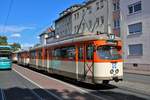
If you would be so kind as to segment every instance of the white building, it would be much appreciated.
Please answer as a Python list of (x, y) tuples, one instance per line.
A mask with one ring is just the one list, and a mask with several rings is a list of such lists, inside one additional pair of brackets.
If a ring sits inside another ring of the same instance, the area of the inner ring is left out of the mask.
[(74, 5), (68, 8), (67, 9), (60, 13), (60, 17), (56, 20), (55, 21), (55, 33), (61, 37), (62, 36), (64, 36), (72, 34), (72, 13), (76, 10), (82, 6), (77, 4), (75, 5)]
[(105, 33), (115, 33), (113, 32), (117, 33), (116, 29), (114, 31), (114, 21), (113, 15), (114, 9), (114, 3), (119, 0), (85, 0), (84, 4), (74, 5), (69, 8), (68, 8), (61, 13), (59, 18), (55, 21), (55, 33), (61, 36), (66, 36), (74, 34), (82, 34), (91, 32), (98, 33), (96, 32)]
[(46, 42), (51, 40), (48, 40), (55, 36), (55, 31), (51, 28), (49, 28), (47, 29), (39, 35), (40, 37), (40, 45), (44, 45), (48, 43)]
[(82, 7), (81, 7), (72, 14), (73, 18), (72, 16), (72, 21), (73, 33), (76, 34), (84, 33), (88, 32), (92, 32), (96, 33), (99, 32), (104, 33), (108, 33), (108, 29), (109, 29), (109, 33), (112, 33), (113, 22), (112, 21), (112, 13), (113, 9), (112, 11), (113, 6), (112, 4), (112, 0), (86, 0), (88, 1), (84, 3)]
[(124, 50), (125, 68), (140, 70), (150, 70), (150, 7), (149, 9), (150, 4), (150, 0), (120, 0), (121, 14), (121, 26), (122, 24), (121, 31), (124, 42)]

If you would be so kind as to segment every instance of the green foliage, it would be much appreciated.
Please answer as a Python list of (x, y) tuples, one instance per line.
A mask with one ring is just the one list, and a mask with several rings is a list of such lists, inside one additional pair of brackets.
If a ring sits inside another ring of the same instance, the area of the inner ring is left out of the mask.
[[(0, 45), (9, 45), (7, 41), (7, 37), (5, 36), (0, 36)], [(21, 45), (18, 43), (14, 43), (10, 45), (12, 47), (12, 51), (16, 51), (20, 49), (21, 49)]]
[(7, 39), (7, 37), (5, 36), (0, 36), (0, 45), (7, 45), (8, 44)]
[(14, 43), (10, 46), (12, 46), (12, 50), (15, 51), (19, 51), (17, 50), (21, 49), (21, 45), (18, 43)]

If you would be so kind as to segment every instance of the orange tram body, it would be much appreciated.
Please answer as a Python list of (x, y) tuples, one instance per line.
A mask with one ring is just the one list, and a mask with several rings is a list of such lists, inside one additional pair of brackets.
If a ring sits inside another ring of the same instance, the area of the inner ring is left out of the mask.
[(74, 80), (90, 83), (97, 84), (101, 83), (108, 84), (110, 80), (111, 81), (113, 80), (117, 82), (123, 79), (123, 70), (122, 49), (122, 44), (121, 39), (116, 37), (117, 38), (111, 39), (107, 36), (109, 35), (102, 34), (100, 35), (88, 35), (77, 37), (70, 39), (65, 39), (54, 41), (51, 43), (46, 45), (33, 48), (28, 51), (23, 51), (18, 53), (18, 63), (26, 66), (35, 68), (39, 70), (43, 70), (48, 72), (48, 73), (61, 75), (69, 78), (76, 79)]

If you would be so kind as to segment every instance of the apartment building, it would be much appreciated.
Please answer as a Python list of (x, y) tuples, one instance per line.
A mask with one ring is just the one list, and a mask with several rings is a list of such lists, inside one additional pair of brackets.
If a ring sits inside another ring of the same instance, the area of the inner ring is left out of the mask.
[(55, 20), (55, 31), (56, 29), (55, 33), (61, 37), (61, 36), (65, 36), (68, 35), (73, 34), (72, 31), (72, 13), (76, 10), (82, 6), (80, 4), (76, 4), (66, 9), (60, 13), (60, 17), (59, 18)]
[(150, 0), (120, 0), (120, 6), (121, 24), (122, 27), (121, 28), (122, 37), (124, 42), (124, 60), (125, 64), (124, 68), (127, 69), (144, 70), (149, 70), (150, 72), (150, 51), (149, 53), (150, 47), (150, 12), (149, 8)]
[(87, 32), (91, 32), (98, 33), (96, 32), (105, 33), (112, 33), (113, 26), (112, 15), (113, 9), (112, 11), (113, 6), (112, 4), (112, 0), (88, 0), (88, 1), (84, 3), (82, 7), (81, 7), (77, 10), (73, 12), (72, 22), (74, 23), (72, 25), (73, 29), (73, 33), (76, 34), (84, 33), (86, 34)]
[(55, 30), (52, 28), (47, 28), (46, 30), (39, 35), (40, 39), (40, 45), (45, 45), (49, 43), (50, 43), (53, 38), (54, 36), (55, 38)]
[[(85, 2), (81, 4), (75, 5), (72, 6), (68, 8), (61, 13), (59, 18), (55, 21), (55, 33), (61, 36), (66, 36), (74, 34), (85, 34), (89, 32), (94, 33), (100, 32), (98, 33), (115, 33), (116, 35), (120, 34), (118, 29), (120, 29), (119, 25), (118, 24), (119, 23), (117, 19), (119, 17), (116, 17), (114, 13), (118, 11), (119, 13), (119, 8), (116, 8), (119, 6), (115, 5), (115, 7), (116, 7), (114, 11), (114, 5), (116, 2), (117, 4), (119, 0), (85, 0)], [(117, 24), (115, 24), (116, 27), (114, 28), (114, 21), (115, 19)], [(120, 15), (120, 13), (115, 14), (118, 15), (116, 14)]]

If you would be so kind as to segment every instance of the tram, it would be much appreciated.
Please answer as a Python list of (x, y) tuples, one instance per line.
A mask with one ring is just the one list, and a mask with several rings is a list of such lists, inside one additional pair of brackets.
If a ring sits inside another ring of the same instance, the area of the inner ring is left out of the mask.
[(122, 49), (122, 44), (121, 39), (112, 35), (102, 34), (97, 34), (95, 35), (85, 35), (68, 39), (59, 39), (49, 44), (30, 49), (29, 52), (28, 56), (23, 56), (30, 59), (28, 63), (29, 67), (31, 67), (35, 68), (39, 70), (47, 71), (48, 73), (60, 75), (77, 80), (78, 81), (89, 83), (97, 84), (101, 83), (106, 84), (110, 83), (108, 82), (113, 80), (117, 82), (123, 79), (123, 70)]
[(11, 56), (11, 46), (0, 46), (0, 69), (11, 69), (12, 65)]

